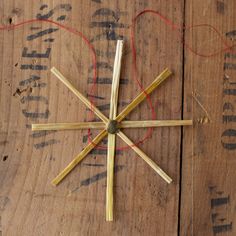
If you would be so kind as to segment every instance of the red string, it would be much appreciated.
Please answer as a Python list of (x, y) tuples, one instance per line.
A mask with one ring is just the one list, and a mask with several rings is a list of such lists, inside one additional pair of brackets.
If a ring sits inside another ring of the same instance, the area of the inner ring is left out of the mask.
[[(94, 91), (96, 86), (97, 72), (97, 63), (96, 54), (95, 50), (93, 46), (90, 42), (88, 38), (81, 32), (76, 30), (76, 29), (68, 27), (57, 22), (51, 21), (53, 20), (43, 19), (32, 19), (30, 20), (24, 21), (20, 23), (6, 26), (0, 26), (0, 30), (13, 30), (18, 27), (29, 24), (37, 22), (45, 22), (50, 23), (59, 27), (69, 32), (82, 38), (82, 39), (86, 44), (90, 50), (92, 56), (93, 64), (93, 83), (92, 87), (90, 91), (90, 94), (93, 94), (93, 90)], [(94, 115), (94, 98), (92, 97), (90, 98), (91, 106), (91, 114)], [(91, 140), (91, 132), (89, 128), (88, 133), (89, 140)]]
[[(156, 119), (156, 114), (151, 100), (149, 95), (145, 91), (141, 83), (138, 78), (137, 67), (137, 57), (135, 43), (135, 26), (137, 21), (140, 16), (147, 14), (152, 14), (159, 17), (162, 21), (174, 31), (178, 32), (178, 37), (181, 39), (183, 44), (189, 51), (198, 56), (205, 57), (213, 57), (218, 55), (223, 52), (232, 51), (234, 52), (233, 48), (236, 46), (236, 44), (228, 45), (222, 34), (213, 26), (209, 24), (202, 24), (190, 26), (186, 27), (187, 26), (177, 25), (173, 23), (173, 22), (156, 11), (148, 9), (142, 11), (135, 16), (132, 21), (131, 30), (131, 39), (132, 61), (132, 78), (137, 84), (141, 91), (145, 93), (152, 116), (152, 119)], [(183, 30), (189, 30), (198, 27), (207, 27), (211, 29), (220, 37), (221, 41), (225, 48), (223, 48), (210, 54), (203, 54), (196, 51), (185, 42), (183, 40)], [(22, 26), (26, 24), (29, 24), (37, 22), (45, 22), (50, 23), (59, 27), (82, 38), (88, 47), (91, 53), (93, 64), (93, 84), (89, 94), (92, 94), (96, 87), (97, 73), (97, 64), (96, 53), (94, 47), (90, 42), (88, 38), (82, 33), (73, 28), (71, 28), (54, 21), (46, 19), (33, 19), (26, 21), (20, 23), (8, 26), (0, 26), (0, 30), (13, 30), (18, 27)], [(154, 128), (149, 128), (146, 134), (143, 139), (135, 143), (134, 145), (138, 145), (142, 143), (149, 138), (152, 134)], [(92, 97), (90, 98), (91, 104), (91, 111), (90, 115), (94, 117), (94, 98)], [(90, 143), (92, 142), (91, 137), (91, 132), (89, 128), (88, 133), (88, 139)], [(124, 146), (126, 147), (115, 148), (118, 150), (124, 150), (130, 148), (130, 146)], [(96, 149), (107, 149), (107, 147), (101, 146), (97, 146)], [(93, 145), (96, 146), (96, 144)]]
[[(151, 10), (152, 9), (147, 9), (142, 11), (135, 16), (132, 21), (131, 30), (131, 43), (132, 57), (133, 61), (132, 62), (132, 78), (137, 84), (141, 91), (145, 93), (149, 108), (150, 108), (152, 116), (152, 119), (155, 120), (156, 118), (156, 113), (154, 108), (153, 107), (152, 101), (150, 97), (146, 92), (138, 78), (137, 61), (137, 56), (135, 42), (135, 26), (137, 22), (138, 18), (145, 14), (152, 14), (157, 16), (167, 25), (174, 31), (178, 32), (178, 36), (182, 41), (183, 34), (184, 33), (179, 30), (185, 30), (185, 31), (198, 27), (207, 27), (213, 29), (213, 30), (220, 38), (222, 42), (225, 46), (226, 47), (222, 49), (211, 54), (203, 54), (199, 53), (192, 48), (186, 43), (183, 40), (183, 45), (190, 51), (194, 54), (198, 56), (205, 57), (213, 57), (218, 55), (223, 52), (227, 51), (231, 51), (231, 53), (233, 48), (236, 44), (229, 46), (225, 40), (224, 39), (221, 33), (213, 26), (209, 24), (201, 24), (197, 25), (189, 26), (188, 27), (175, 24), (167, 18), (162, 15), (157, 11)], [(149, 128), (145, 136), (134, 144), (136, 146), (141, 144), (151, 137), (153, 130), (153, 128)], [(129, 148), (132, 146), (127, 146), (123, 147), (117, 148), (117, 150), (124, 150)], [(108, 147), (102, 147), (104, 149)], [(101, 148), (101, 146), (98, 147)]]

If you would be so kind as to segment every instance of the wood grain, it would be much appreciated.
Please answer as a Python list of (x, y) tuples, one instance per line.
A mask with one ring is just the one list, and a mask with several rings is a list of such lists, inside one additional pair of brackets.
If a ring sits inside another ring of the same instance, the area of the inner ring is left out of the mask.
[[(193, 118), (196, 122), (193, 128), (184, 130), (183, 141), (182, 178), (181, 205), (180, 235), (191, 235), (198, 236), (207, 235), (211, 236), (216, 235), (236, 235), (235, 222), (235, 199), (236, 193), (234, 185), (235, 177), (235, 156), (236, 152), (234, 144), (235, 140), (234, 132), (235, 128), (235, 121), (232, 119), (235, 114), (235, 96), (232, 92), (235, 87), (236, 77), (236, 70), (231, 67), (233, 69), (227, 69), (230, 63), (235, 64), (236, 60), (232, 57), (236, 53), (222, 53), (214, 57), (205, 58), (194, 55), (189, 51), (185, 49), (185, 69), (184, 92), (184, 119)], [(186, 25), (191, 25), (207, 23), (212, 25), (220, 31), (225, 41), (230, 45), (235, 42), (236, 17), (234, 13), (236, 8), (236, 1), (208, 1), (204, 3), (201, 1), (186, 1)], [(185, 33), (185, 41), (200, 53), (209, 54), (213, 51), (223, 49), (222, 40), (211, 30), (207, 28), (197, 29), (193, 30), (187, 30)]]
[(169, 184), (172, 182), (171, 176), (170, 178), (155, 162), (154, 162), (140, 149), (121, 131), (120, 130), (117, 134), (124, 142), (136, 152), (139, 156), (140, 157), (160, 176), (164, 180)]
[(88, 109), (91, 109), (106, 125), (108, 122), (108, 118), (101, 113), (92, 103), (77, 90), (62, 74), (54, 67), (52, 67), (51, 70), (52, 73), (67, 87), (78, 97), (80, 101), (86, 105)]
[[(131, 150), (117, 151), (117, 157), (115, 161), (114, 202), (115, 221), (108, 223), (105, 220), (106, 172), (106, 152), (102, 149), (97, 149), (84, 159), (58, 187), (51, 186), (50, 182), (88, 143), (88, 132), (79, 130), (61, 131), (39, 131), (34, 134), (31, 130), (31, 124), (40, 123), (89, 122), (95, 119), (80, 101), (59, 81), (50, 72), (50, 68), (54, 66), (84, 95), (94, 100), (95, 105), (108, 117), (113, 64), (117, 39), (124, 37), (125, 47), (121, 75), (120, 95), (118, 113), (141, 92), (132, 76), (132, 57), (130, 43), (130, 30), (132, 19), (137, 13), (146, 8), (158, 10), (171, 20), (181, 25), (184, 21), (184, 0), (116, 1), (101, 0), (81, 1), (72, 0), (58, 1), (46, 0), (38, 1), (2, 0), (0, 4), (0, 23), (6, 25), (15, 24), (27, 19), (45, 17), (74, 28), (84, 33), (94, 45), (98, 60), (98, 84), (92, 91), (92, 58), (86, 45), (81, 39), (53, 25), (43, 22), (26, 25), (13, 31), (0, 31), (0, 87), (0, 151), (1, 155), (0, 168), (0, 203), (1, 229), (4, 235), (162, 235), (166, 236), (178, 235), (181, 132), (179, 127), (159, 128), (154, 131), (151, 138), (139, 145), (141, 149), (165, 170), (173, 179), (173, 183), (169, 185), (165, 182)], [(144, 88), (167, 67), (174, 73), (171, 79), (167, 80), (151, 95), (158, 120), (181, 120), (182, 99), (183, 49), (181, 44), (168, 26), (164, 25), (162, 21), (152, 15), (145, 15), (138, 20), (135, 35), (136, 40), (138, 77)], [(146, 101), (129, 114), (127, 120), (151, 120), (151, 113)], [(147, 129), (127, 130), (123, 132), (135, 142), (146, 135)], [(117, 147), (124, 145), (122, 141), (117, 141)], [(92, 138), (96, 137), (97, 131), (92, 131)], [(106, 146), (105, 141), (99, 145)]]

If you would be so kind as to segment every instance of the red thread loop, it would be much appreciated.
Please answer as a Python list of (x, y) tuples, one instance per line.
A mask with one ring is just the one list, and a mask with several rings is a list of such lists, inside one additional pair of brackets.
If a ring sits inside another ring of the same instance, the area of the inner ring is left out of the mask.
[[(236, 52), (232, 49), (236, 46), (236, 44), (228, 45), (222, 34), (213, 26), (209, 24), (204, 24), (194, 25), (186, 27), (185, 25), (177, 25), (167, 18), (158, 12), (150, 9), (147, 9), (142, 11), (135, 16), (132, 21), (131, 30), (131, 38), (132, 60), (132, 78), (137, 84), (141, 91), (145, 93), (150, 110), (152, 115), (152, 119), (156, 119), (156, 115), (150, 96), (146, 92), (138, 79), (137, 70), (137, 57), (135, 43), (135, 26), (138, 18), (146, 14), (152, 14), (159, 17), (165, 24), (171, 27), (172, 31), (176, 31), (184, 46), (185, 47), (194, 54), (201, 57), (213, 57), (218, 55), (223, 52), (229, 52), (227, 51)], [(216, 51), (210, 54), (203, 54), (196, 51), (185, 42), (183, 40), (183, 31), (189, 30), (198, 27), (207, 27), (213, 30), (219, 37), (221, 41), (224, 46), (221, 50)], [(46, 22), (57, 26), (75, 35), (80, 37), (85, 42), (89, 49), (91, 53), (93, 64), (93, 84), (91, 89), (90, 94), (94, 93), (96, 87), (97, 73), (97, 65), (96, 52), (93, 45), (85, 35), (81, 32), (73, 28), (71, 28), (54, 21), (46, 19), (31, 19), (33, 20), (24, 21), (20, 23), (8, 26), (1, 26), (0, 30), (13, 30), (18, 27), (28, 24), (39, 22)], [(149, 138), (152, 134), (154, 128), (149, 128), (146, 134), (143, 139), (135, 143), (135, 145), (139, 145)], [(91, 131), (89, 128), (88, 133), (88, 137), (89, 143), (92, 143), (98, 149), (107, 149), (107, 147), (97, 145), (92, 142), (91, 135)], [(92, 120), (95, 116), (94, 111), (94, 99), (92, 95), (90, 99), (91, 105), (91, 110), (90, 114)], [(130, 146), (124, 146), (126, 147), (115, 148), (118, 150), (124, 150), (130, 148)]]

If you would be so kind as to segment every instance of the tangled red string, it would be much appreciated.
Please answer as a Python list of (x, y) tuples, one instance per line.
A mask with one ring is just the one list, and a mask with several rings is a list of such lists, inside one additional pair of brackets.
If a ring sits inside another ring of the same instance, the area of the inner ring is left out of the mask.
[[(209, 24), (202, 24), (190, 26), (177, 25), (167, 18), (158, 12), (150, 9), (147, 9), (142, 11), (135, 16), (132, 21), (131, 30), (131, 39), (132, 61), (132, 78), (137, 84), (141, 91), (145, 93), (145, 91), (138, 77), (137, 68), (137, 56), (135, 44), (135, 26), (137, 21), (140, 16), (147, 14), (152, 14), (159, 17), (162, 21), (174, 31), (181, 40), (185, 48), (194, 54), (201, 57), (213, 57), (218, 55), (223, 52), (234, 51), (233, 49), (236, 45), (228, 45), (222, 34), (213, 26)], [(206, 27), (213, 30), (219, 37), (221, 41), (224, 46), (223, 48), (210, 54), (203, 54), (196, 51), (183, 40), (183, 31), (189, 30), (198, 27)], [(54, 21), (46, 19), (31, 19), (33, 20), (24, 21), (20, 23), (6, 26), (0, 26), (0, 30), (13, 30), (16, 28), (27, 24), (31, 24), (37, 22), (46, 22), (57, 26), (77, 36), (81, 37), (88, 47), (91, 53), (93, 65), (93, 83), (89, 94), (93, 94), (96, 86), (97, 74), (97, 64), (96, 53), (94, 47), (87, 37), (81, 32), (73, 28), (68, 27), (64, 25)], [(156, 119), (156, 115), (150, 96), (146, 94), (147, 101), (152, 115), (152, 119)], [(149, 128), (145, 136), (141, 140), (136, 142), (135, 145), (139, 145), (149, 138), (152, 134), (154, 128)], [(91, 104), (91, 115), (95, 116), (93, 110), (94, 106), (94, 98), (92, 97), (90, 98)], [(92, 131), (88, 130), (88, 139), (90, 143), (92, 142), (91, 137), (91, 132)], [(130, 148), (130, 146), (124, 146), (126, 147), (115, 148), (118, 150), (124, 150)], [(101, 146), (97, 146), (96, 149), (107, 149), (107, 147)]]

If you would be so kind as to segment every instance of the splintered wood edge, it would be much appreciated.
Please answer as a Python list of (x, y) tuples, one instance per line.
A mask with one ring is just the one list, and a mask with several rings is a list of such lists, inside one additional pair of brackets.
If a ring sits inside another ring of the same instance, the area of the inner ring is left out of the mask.
[[(106, 199), (106, 221), (113, 221), (113, 192), (114, 172), (114, 165), (115, 151), (116, 135), (114, 134), (109, 134), (108, 132), (108, 142), (107, 163), (107, 178)], [(116, 119), (117, 113), (118, 98), (119, 90), (120, 74), (121, 68), (121, 64), (123, 49), (123, 40), (118, 40), (117, 43), (116, 52), (113, 69), (113, 76), (111, 92), (110, 107), (109, 119), (112, 120)]]
[(146, 96), (150, 94), (152, 92), (164, 81), (172, 74), (170, 70), (167, 68), (166, 68), (146, 89), (142, 92), (126, 107), (116, 118), (116, 119), (119, 123), (121, 121), (135, 108), (145, 99), (146, 99)]
[(54, 66), (53, 68), (52, 66), (51, 71), (61, 82), (77, 96), (80, 100), (82, 102), (91, 110), (106, 124), (108, 123), (109, 119), (98, 109), (85, 97), (65, 78)]
[(66, 168), (62, 171), (53, 179), (51, 183), (54, 185), (58, 185), (71, 171), (76, 165), (82, 161), (95, 146), (107, 135), (107, 131), (105, 129), (99, 133), (92, 141), (92, 142), (87, 145), (69, 164)]
[(40, 131), (55, 130), (59, 131), (60, 130), (67, 130), (84, 129), (105, 129), (106, 127), (106, 125), (102, 122), (80, 122), (76, 123), (57, 123), (39, 124), (33, 124), (31, 125), (32, 131)]
[(151, 168), (158, 174), (169, 184), (173, 181), (172, 180), (157, 164), (153, 161), (140, 149), (122, 132), (120, 130), (117, 134), (120, 138), (136, 152)]

